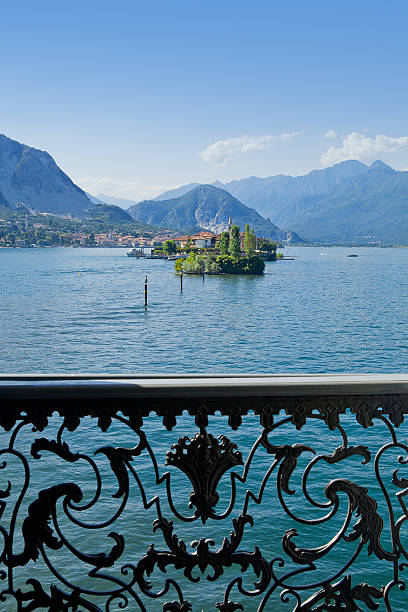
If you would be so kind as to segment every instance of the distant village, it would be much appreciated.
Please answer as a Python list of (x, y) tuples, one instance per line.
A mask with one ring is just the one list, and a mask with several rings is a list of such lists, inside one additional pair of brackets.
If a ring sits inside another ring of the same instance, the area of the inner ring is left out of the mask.
[(176, 232), (169, 230), (159, 230), (152, 232), (145, 232), (141, 235), (135, 232), (131, 234), (117, 229), (106, 230), (101, 232), (88, 231), (54, 230), (44, 223), (33, 223), (29, 230), (22, 228), (16, 228), (15, 222), (0, 219), (0, 246), (24, 247), (31, 246), (68, 246), (79, 247), (83, 246), (108, 247), (125, 247), (129, 248), (136, 247), (159, 247), (169, 240), (174, 240), (180, 247), (184, 247), (188, 244), (199, 248), (203, 248), (215, 245), (216, 235), (210, 232), (200, 232), (190, 236), (181, 236)]
[(26, 247), (41, 246), (57, 246), (80, 247), (86, 246), (103, 247), (159, 247), (166, 241), (175, 239), (177, 232), (166, 230), (143, 231), (134, 229), (127, 224), (123, 228), (119, 226), (115, 228), (99, 228), (90, 223), (71, 222), (58, 220), (58, 225), (54, 226), (49, 222), (51, 218), (47, 217), (44, 221), (40, 220), (33, 221), (0, 219), (0, 246)]
[[(52, 225), (56, 222), (54, 216), (40, 215), (33, 220), (0, 219), (0, 246), (24, 247), (47, 246), (92, 247), (115, 247), (149, 249), (160, 248), (168, 241), (174, 241), (179, 249), (194, 248), (200, 249), (207, 248), (214, 248), (221, 235), (208, 231), (201, 231), (187, 235), (182, 235), (174, 230), (162, 229), (141, 231), (133, 228), (127, 224), (123, 227), (97, 229), (90, 224), (59, 220), (59, 225)], [(224, 229), (228, 231), (232, 223), (230, 218)], [(242, 231), (240, 235), (242, 249), (245, 235)]]

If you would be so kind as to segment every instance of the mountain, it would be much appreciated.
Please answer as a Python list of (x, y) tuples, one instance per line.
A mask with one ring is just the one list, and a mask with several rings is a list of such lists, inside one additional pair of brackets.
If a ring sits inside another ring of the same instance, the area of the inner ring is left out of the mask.
[(107, 195), (103, 193), (99, 193), (96, 199), (106, 204), (118, 206), (124, 209), (128, 209), (129, 207), (134, 205), (138, 203), (139, 201), (116, 197)]
[(227, 229), (229, 217), (231, 216), (233, 223), (243, 228), (247, 222), (259, 237), (289, 242), (298, 242), (302, 240), (293, 232), (280, 229), (269, 220), (264, 218), (253, 209), (246, 206), (228, 192), (211, 185), (199, 185), (187, 193), (175, 198), (160, 201), (154, 200), (141, 202), (128, 209), (129, 214), (135, 219), (151, 225), (177, 229), (183, 231), (189, 231), (201, 228), (218, 233)]
[(104, 204), (98, 205), (98, 204), (93, 207), (89, 208), (86, 212), (86, 218), (91, 218), (95, 220), (110, 222), (129, 223), (134, 223), (134, 219), (130, 216), (128, 212), (118, 206)]
[(171, 189), (166, 191), (162, 194), (154, 198), (155, 201), (160, 200), (166, 200), (175, 198), (184, 195), (192, 190), (196, 187), (200, 185), (200, 183), (189, 183), (189, 184), (181, 186), (177, 188)]
[[(153, 199), (153, 201), (160, 200), (165, 200), (172, 199), (178, 197), (187, 193), (196, 187), (200, 185), (200, 183), (190, 183), (180, 187), (168, 190)], [(97, 198), (105, 203), (117, 205), (123, 208), (127, 209), (132, 206), (138, 204), (141, 200), (132, 200), (108, 195), (103, 193), (99, 193)]]
[(375, 161), (366, 172), (343, 181), (328, 193), (301, 199), (288, 205), (278, 216), (282, 222), (290, 222), (292, 227), (306, 237), (313, 240), (342, 242), (353, 241), (378, 241), (397, 244), (408, 244), (408, 172), (396, 171), (380, 161)]
[(91, 202), (96, 205), (102, 206), (108, 204), (104, 201), (103, 201), (97, 197), (94, 196), (88, 192), (84, 192), (86, 193), (86, 195)]
[(17, 204), (22, 203), (29, 209), (63, 215), (68, 214), (75, 216), (81, 216), (90, 206), (90, 202), (83, 190), (76, 186), (66, 174), (58, 167), (53, 159), (47, 152), (38, 150), (10, 139), (0, 134), (0, 190), (8, 205), (15, 209)]
[(0, 205), (5, 207), (9, 207), (9, 204), (4, 196), (0, 189)]
[(310, 196), (328, 193), (344, 180), (358, 176), (368, 171), (368, 166), (356, 160), (351, 160), (339, 163), (329, 168), (318, 170), (314, 170), (306, 175), (294, 177), (286, 175), (278, 175), (265, 178), (251, 177), (223, 184), (218, 182), (217, 185), (226, 190), (248, 206), (255, 208), (260, 214), (270, 217), (275, 223), (279, 224), (279, 215), (289, 202)]
[(102, 218), (106, 220), (132, 221), (131, 217), (123, 210), (101, 203), (93, 203), (82, 189), (76, 185), (57, 165), (54, 160), (47, 152), (36, 149), (20, 143), (0, 134), (0, 204), (5, 208), (13, 210), (22, 205), (30, 211), (45, 212), (61, 216), (68, 216), (76, 218)]

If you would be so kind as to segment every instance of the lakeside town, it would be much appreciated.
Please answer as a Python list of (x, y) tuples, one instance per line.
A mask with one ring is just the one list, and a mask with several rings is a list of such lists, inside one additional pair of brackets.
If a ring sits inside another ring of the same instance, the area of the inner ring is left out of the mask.
[(23, 217), (19, 219), (0, 219), (0, 247), (34, 247), (39, 246), (44, 247), (49, 246), (82, 247), (86, 246), (105, 247), (153, 247), (162, 245), (166, 240), (174, 239), (177, 235), (175, 231), (159, 229), (155, 230), (139, 228), (137, 224), (121, 224), (117, 226), (111, 223), (65, 219), (56, 216), (39, 213), (34, 219)]
[[(67, 219), (44, 213), (37, 213), (36, 218), (24, 216), (20, 218), (6, 219), (0, 219), (0, 247), (28, 248), (43, 247), (94, 247), (139, 249), (142, 255), (144, 248), (150, 255), (153, 250), (162, 251), (164, 245), (171, 243), (169, 255), (179, 252), (188, 253), (192, 249), (216, 249), (223, 233), (216, 234), (207, 230), (195, 231), (185, 234), (169, 229), (140, 228), (135, 224), (121, 224), (115, 227), (112, 223), (97, 221), (83, 221)], [(281, 243), (267, 240), (254, 235), (255, 251), (261, 246), (275, 249)], [(245, 232), (240, 232), (240, 240), (241, 250), (244, 251)], [(233, 226), (231, 216), (225, 229), (229, 234)]]

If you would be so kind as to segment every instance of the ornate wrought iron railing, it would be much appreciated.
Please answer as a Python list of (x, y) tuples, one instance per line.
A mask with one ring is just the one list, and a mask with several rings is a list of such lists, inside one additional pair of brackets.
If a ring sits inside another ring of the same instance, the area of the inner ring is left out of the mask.
[(408, 610), (408, 595), (404, 592), (408, 565), (408, 448), (405, 415), (408, 411), (408, 376), (330, 376), (278, 377), (160, 377), (120, 378), (4, 377), (0, 379), (0, 424), (2, 428), (0, 451), (0, 609), (13, 611), (144, 610), (150, 611), (233, 610)]

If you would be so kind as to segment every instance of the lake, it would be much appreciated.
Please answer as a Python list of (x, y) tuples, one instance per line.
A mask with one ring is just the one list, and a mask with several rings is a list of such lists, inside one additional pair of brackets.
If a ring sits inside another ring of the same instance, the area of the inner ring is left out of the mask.
[[(407, 372), (408, 366), (407, 305), (408, 285), (408, 249), (288, 248), (284, 252), (296, 260), (269, 262), (263, 277), (184, 277), (182, 293), (172, 262), (130, 259), (122, 249), (0, 249), (1, 322), (0, 372), (9, 373), (233, 373)], [(131, 447), (138, 443), (137, 435), (118, 420), (105, 434), (97, 426), (95, 419), (85, 418), (75, 432), (62, 432), (72, 451), (91, 457), (103, 476), (103, 490), (98, 504), (91, 504), (97, 486), (90, 459), (70, 463), (47, 451), (37, 460), (26, 451), (36, 437), (55, 438), (60, 422), (56, 416), (42, 434), (25, 425), (15, 438), (16, 449), (24, 452), (31, 469), (30, 489), (18, 514), (20, 527), (30, 504), (42, 488), (71, 480), (80, 485), (88, 511), (71, 510), (74, 516), (91, 523), (113, 515), (121, 501), (113, 497), (118, 485), (104, 454), (93, 452), (107, 445)], [(159, 550), (165, 547), (161, 533), (151, 533), (155, 510), (144, 511), (139, 487), (134, 479), (125, 513), (110, 528), (98, 530), (80, 528), (69, 520), (61, 520), (61, 530), (77, 548), (91, 552), (109, 551), (114, 542), (107, 536), (111, 529), (124, 534), (131, 543), (118, 564), (108, 572), (124, 581), (121, 564), (139, 559), (152, 541)], [(282, 556), (281, 535), (295, 524), (282, 509), (276, 495), (275, 471), (265, 489), (265, 505), (248, 504), (255, 523), (241, 545), (250, 551), (257, 544), (268, 560)], [(368, 488), (385, 517), (386, 505), (374, 473), (374, 462), (363, 468), (359, 455), (333, 466), (321, 461), (310, 477), (309, 494), (324, 502), (324, 487), (333, 477), (351, 479)], [(322, 420), (307, 424), (299, 433), (281, 417), (282, 425), (270, 436), (271, 444), (307, 443), (319, 453), (330, 453), (343, 442), (339, 431), (330, 432)], [(197, 431), (190, 416), (181, 417), (173, 431), (165, 431), (156, 416), (146, 417), (144, 429), (154, 449), (160, 474), (166, 472), (166, 453), (180, 436)], [(215, 583), (202, 579), (197, 588), (182, 577), (181, 571), (170, 572), (180, 583), (195, 610), (214, 610), (213, 603), (220, 600), (231, 576), (239, 573), (236, 566)], [(245, 459), (261, 430), (259, 419), (250, 413), (237, 432), (232, 432), (222, 417), (210, 417), (209, 431), (216, 435), (223, 433), (237, 444)], [(88, 567), (65, 551), (46, 551), (61, 575), (86, 588), (104, 590), (106, 582), (87, 576)], [(374, 455), (390, 435), (383, 422), (363, 431), (351, 414), (343, 417), (351, 445), (367, 444)], [(157, 486), (150, 457), (145, 450), (133, 463), (149, 499), (159, 494), (164, 516), (174, 518), (166, 500), (165, 482)], [(218, 547), (231, 528), (231, 521), (210, 521), (204, 526), (174, 520), (176, 531), (187, 543), (201, 535), (214, 538)], [(365, 581), (380, 588), (389, 578), (389, 567), (364, 551), (353, 574), (354, 583)], [(332, 537), (347, 509), (347, 500), (343, 494), (340, 518), (311, 529), (301, 524), (295, 541), (301, 545), (319, 545)], [(13, 483), (12, 496), (1, 518), (6, 526), (23, 477), (23, 468), (17, 456), (9, 456), (0, 473), (0, 489), (6, 489), (8, 479)], [(237, 484), (237, 511), (242, 505), (247, 487), (257, 491), (271, 462), (270, 454), (258, 451), (246, 485)], [(174, 502), (179, 511), (191, 515), (188, 503), (191, 485), (180, 471), (170, 468)], [(302, 499), (302, 473), (313, 455), (304, 452), (290, 481), (297, 495), (287, 500), (295, 504), (299, 498), (308, 520), (320, 514)], [(349, 557), (354, 543), (342, 542), (322, 561), (321, 572), (334, 574)], [(382, 458), (382, 469), (389, 482), (398, 457), (394, 449)], [(228, 506), (231, 484), (227, 474), (220, 489), (219, 513)], [(296, 601), (283, 602), (276, 592), (265, 610), (292, 610)], [(30, 571), (46, 584), (48, 571), (41, 559)], [(406, 595), (393, 589), (394, 610), (406, 610)], [(24, 587), (28, 568), (15, 569), (16, 586)], [(152, 578), (155, 589), (163, 588), (165, 575), (156, 569)], [(162, 604), (142, 597), (147, 610), (162, 611)], [(149, 305), (144, 310), (144, 278), (148, 275)], [(256, 611), (259, 601), (243, 601), (246, 612)], [(6, 447), (9, 434), (0, 434), (0, 447)], [(250, 589), (252, 573), (244, 576), (244, 584)], [(11, 601), (5, 604), (7, 612), (17, 610)], [(167, 600), (178, 599), (172, 586)], [(389, 547), (386, 525), (382, 544)], [(108, 609), (121, 610), (119, 599)], [(242, 601), (235, 588), (231, 599)], [(395, 512), (402, 512), (394, 495)], [(127, 610), (140, 609), (132, 601)], [(398, 435), (404, 438), (404, 425)]]
[[(0, 318), (3, 327), (0, 350), (0, 373), (105, 373), (126, 374), (164, 372), (169, 373), (250, 373), (399, 372), (408, 370), (407, 298), (408, 294), (408, 249), (332, 248), (303, 248), (287, 247), (284, 256), (295, 256), (295, 261), (268, 262), (263, 277), (224, 276), (184, 277), (182, 294), (172, 261), (127, 258), (125, 249), (0, 249)], [(146, 274), (148, 278), (149, 306), (145, 312), (143, 292)], [(359, 254), (357, 258), (346, 257), (351, 253)]]

